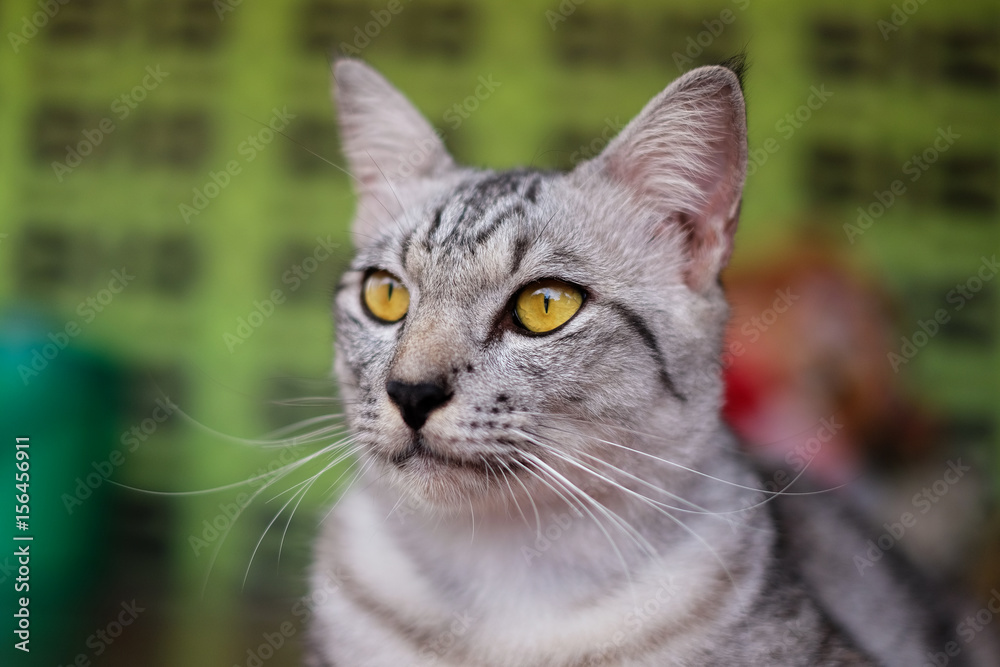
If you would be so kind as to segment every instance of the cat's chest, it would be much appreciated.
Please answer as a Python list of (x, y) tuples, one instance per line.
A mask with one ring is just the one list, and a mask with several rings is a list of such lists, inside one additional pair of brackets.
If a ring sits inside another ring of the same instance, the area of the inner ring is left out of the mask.
[[(364, 493), (349, 494), (332, 523), (337, 534), (330, 556), (339, 577), (337, 598), (324, 612), (335, 626), (362, 623), (371, 637), (381, 637), (381, 645), (417, 655), (429, 646), (447, 647), (448, 656), (460, 658), (456, 664), (491, 664), (487, 658), (503, 646), (505, 661), (514, 646), (522, 664), (545, 664), (555, 656), (570, 655), (590, 659), (639, 647), (649, 638), (677, 635), (679, 642), (689, 643), (698, 632), (690, 626), (693, 618), (704, 619), (725, 609), (717, 603), (729, 585), (700, 553), (672, 561), (690, 563), (682, 569), (647, 562), (624, 575), (614, 559), (602, 560), (604, 547), (573, 534), (565, 520), (553, 519), (563, 532), (550, 529), (527, 539), (515, 532), (505, 536), (468, 535), (469, 544), (426, 544), (411, 534), (402, 538), (383, 508)], [(563, 552), (568, 548), (599, 552), (570, 563)]]

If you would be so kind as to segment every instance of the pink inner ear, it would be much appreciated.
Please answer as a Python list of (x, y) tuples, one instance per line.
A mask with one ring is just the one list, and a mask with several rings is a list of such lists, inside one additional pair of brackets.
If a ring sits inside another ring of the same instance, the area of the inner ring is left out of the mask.
[(739, 186), (732, 184), (735, 169), (732, 161), (728, 163), (725, 168), (718, 171), (719, 181), (714, 184), (714, 190), (709, 190), (712, 194), (694, 221), (687, 222), (693, 229), (689, 248), (690, 254), (690, 263), (687, 275), (687, 282), (692, 289), (703, 289), (726, 266), (731, 256), (741, 203)]
[(689, 260), (684, 271), (685, 282), (693, 291), (703, 291), (728, 262), (733, 248), (733, 239), (737, 225), (738, 215), (734, 215), (720, 224), (712, 221), (699, 220), (698, 215), (685, 211), (674, 211), (662, 222), (661, 233), (669, 229), (679, 231)]
[(708, 287), (710, 283), (727, 264), (732, 252), (734, 234), (736, 226), (736, 217), (727, 221), (720, 230), (713, 226), (705, 226), (690, 248), (690, 259), (685, 275), (685, 281), (692, 290), (701, 291)]
[(658, 208), (663, 214), (657, 233), (675, 234), (683, 239), (688, 260), (684, 279), (692, 290), (701, 291), (710, 285), (730, 259), (737, 222), (745, 164), (745, 134), (741, 96), (728, 80), (713, 79), (708, 74), (671, 94), (673, 85), (649, 105), (609, 148), (605, 156), (605, 172), (630, 189), (648, 205)]

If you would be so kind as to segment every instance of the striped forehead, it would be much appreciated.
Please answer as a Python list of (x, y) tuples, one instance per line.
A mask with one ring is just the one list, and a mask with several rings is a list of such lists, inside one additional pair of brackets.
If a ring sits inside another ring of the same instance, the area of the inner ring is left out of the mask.
[(523, 220), (529, 207), (535, 204), (540, 187), (549, 174), (535, 170), (520, 169), (488, 175), (460, 186), (453, 195), (435, 207), (425, 230), (417, 234), (426, 250), (453, 250), (475, 253), (476, 249), (486, 243), (503, 226)]

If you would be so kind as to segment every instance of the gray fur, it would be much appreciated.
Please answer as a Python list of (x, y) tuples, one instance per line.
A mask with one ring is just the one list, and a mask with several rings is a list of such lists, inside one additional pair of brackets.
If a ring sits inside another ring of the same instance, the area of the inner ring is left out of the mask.
[[(338, 573), (333, 595), (316, 612), (309, 665), (549, 667), (585, 665), (917, 665), (936, 640), (932, 620), (887, 567), (862, 578), (844, 570), (840, 541), (863, 541), (850, 521), (828, 507), (827, 496), (810, 504), (768, 496), (719, 417), (723, 390), (718, 358), (728, 309), (717, 277), (731, 253), (746, 165), (746, 122), (741, 88), (734, 72), (720, 66), (695, 69), (668, 86), (598, 157), (566, 174), (522, 170), (494, 172), (455, 166), (428, 123), (378, 74), (358, 61), (340, 60), (334, 70), (344, 147), (360, 196), (354, 230), (359, 252), (338, 289), (336, 369), (363, 473), (327, 520), (316, 550), (315, 585)], [(510, 300), (522, 286), (547, 277), (582, 286), (588, 295), (580, 311), (561, 329), (544, 336), (525, 335), (510, 318)], [(359, 291), (370, 269), (388, 270), (410, 290), (410, 312), (397, 324), (378, 323), (365, 313)], [(416, 433), (407, 426), (385, 390), (389, 381), (446, 386), (449, 397)]]

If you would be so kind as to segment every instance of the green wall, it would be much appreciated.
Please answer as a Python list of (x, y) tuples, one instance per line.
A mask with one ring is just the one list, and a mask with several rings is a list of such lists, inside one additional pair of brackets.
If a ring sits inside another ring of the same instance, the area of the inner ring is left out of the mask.
[[(412, 1), (168, 2), (8, 0), (0, 4), (0, 337), (4, 359), (2, 471), (14, 433), (30, 432), (36, 451), (36, 537), (38, 593), (63, 600), (40, 610), (34, 636), (39, 664), (67, 664), (79, 654), (105, 665), (245, 665), (264, 638), (290, 620), (292, 635), (302, 631), (294, 600), (303, 592), (309, 540), (333, 494), (334, 473), (312, 487), (283, 536), (288, 510), (264, 530), (321, 459), (260, 495), (228, 532), (228, 515), (260, 482), (209, 494), (169, 495), (129, 490), (111, 482), (149, 491), (179, 492), (225, 486), (251, 478), (286, 452), (238, 442), (337, 409), (329, 403), (278, 405), (284, 399), (332, 395), (330, 287), (351, 252), (346, 227), (354, 204), (338, 149), (329, 95), (329, 54), (345, 43), (384, 72), (441, 128), (457, 158), (476, 164), (566, 167), (593, 151), (682, 70), (747, 50), (752, 64), (747, 88), (753, 172), (748, 179), (736, 263), (760, 262), (781, 241), (804, 230), (821, 234), (886, 284), (903, 334), (946, 304), (947, 293), (998, 250), (1000, 30), (995, 2), (902, 2), (895, 21), (890, 2), (642, 2)], [(945, 417), (946, 435), (960, 449), (994, 452), (998, 441), (996, 282), (987, 284), (902, 372), (909, 389)], [(908, 159), (932, 147), (940, 129), (960, 135), (863, 234), (854, 238), (843, 229), (897, 179), (909, 179)], [(112, 645), (89, 639), (134, 600), (144, 609)], [(266, 664), (297, 664), (293, 637)], [(472, 98), (482, 77), (499, 85), (482, 100)], [(286, 460), (317, 450), (307, 444), (285, 454)], [(75, 487), (94, 472), (92, 495)], [(31, 361), (49, 345), (54, 358)], [(7, 578), (0, 582), (0, 600), (9, 598)], [(212, 539), (214, 521), (227, 536)]]

